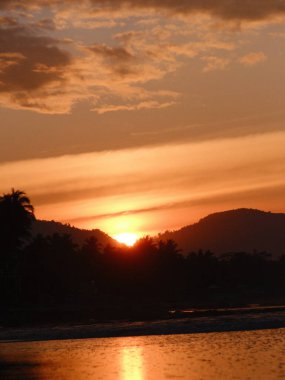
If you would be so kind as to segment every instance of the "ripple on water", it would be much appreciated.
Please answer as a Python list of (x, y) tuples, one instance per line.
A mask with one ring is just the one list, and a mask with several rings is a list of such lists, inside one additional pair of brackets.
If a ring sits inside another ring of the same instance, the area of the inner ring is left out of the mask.
[(218, 380), (223, 379), (261, 379), (272, 380), (285, 378), (285, 329), (268, 330), (180, 335), (132, 337), (38, 342), (24, 343), (9, 343), (0, 345), (0, 378), (6, 379), (37, 380), (92, 380), (117, 380), (142, 380), (183, 379), (199, 380), (204, 379)]

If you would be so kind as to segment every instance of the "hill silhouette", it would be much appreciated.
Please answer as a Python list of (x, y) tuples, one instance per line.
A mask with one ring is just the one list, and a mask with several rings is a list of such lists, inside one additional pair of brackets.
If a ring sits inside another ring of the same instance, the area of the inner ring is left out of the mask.
[[(179, 310), (196, 307), (207, 308), (243, 306), (251, 304), (284, 304), (285, 276), (285, 235), (285, 214), (276, 214), (250, 209), (233, 210), (210, 215), (191, 226), (185, 227), (178, 231), (167, 232), (159, 236), (160, 240), (147, 236), (140, 239), (131, 248), (120, 244), (100, 230), (84, 230), (57, 222), (36, 220), (29, 199), (24, 192), (12, 189), (11, 193), (4, 194), (0, 199), (0, 296), (1, 300), (0, 315), (0, 325), (11, 323), (52, 323), (77, 321), (127, 319), (160, 318), (174, 305)], [(180, 250), (175, 240), (183, 250), (184, 256), (180, 255)], [(216, 257), (224, 252), (229, 254)], [(23, 311), (15, 314), (15, 309)], [(265, 252), (272, 253), (272, 257)]]
[(159, 235), (159, 239), (166, 240), (170, 239), (174, 240), (183, 251), (183, 253), (200, 250), (210, 250), (216, 254), (220, 254), (232, 252), (251, 252), (255, 251), (271, 253), (275, 257), (285, 253), (285, 213), (274, 213), (251, 209), (244, 209), (229, 210), (229, 211), (214, 213), (202, 219), (197, 223), (187, 226), (175, 231), (167, 231)]
[(32, 226), (32, 236), (35, 236), (39, 234), (45, 236), (56, 234), (64, 235), (66, 234), (71, 236), (72, 241), (76, 244), (81, 245), (88, 239), (92, 237), (95, 237), (100, 245), (104, 247), (104, 246), (109, 245), (114, 246), (118, 246), (118, 242), (102, 231), (98, 229), (89, 230), (77, 228), (72, 226), (68, 224), (64, 224), (55, 221), (35, 220)]

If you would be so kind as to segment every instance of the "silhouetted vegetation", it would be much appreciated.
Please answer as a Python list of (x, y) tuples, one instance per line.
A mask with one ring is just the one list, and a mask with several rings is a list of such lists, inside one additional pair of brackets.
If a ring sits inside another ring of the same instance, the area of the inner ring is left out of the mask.
[(207, 307), (243, 305), (250, 303), (265, 302), (283, 297), (285, 286), (285, 255), (274, 261), (269, 254), (262, 252), (248, 253), (244, 252), (230, 253), (217, 257), (211, 252), (194, 252), (182, 257), (175, 242), (171, 240), (165, 241), (156, 241), (149, 237), (142, 238), (132, 248), (124, 247), (100, 246), (95, 238), (88, 238), (82, 246), (75, 245), (69, 236), (56, 234), (46, 237), (39, 235), (30, 240), (29, 231), (33, 218), (33, 209), (24, 193), (13, 190), (11, 194), (6, 194), (0, 198), (0, 226), (1, 266), (0, 279), (1, 305), (2, 315), (14, 308), (30, 309), (54, 307), (70, 307), (81, 311), (87, 308), (98, 311), (94, 318), (104, 309), (100, 316), (108, 318), (131, 317), (139, 310), (144, 309), (145, 313), (151, 313), (162, 303), (169, 306), (180, 307), (186, 306)]

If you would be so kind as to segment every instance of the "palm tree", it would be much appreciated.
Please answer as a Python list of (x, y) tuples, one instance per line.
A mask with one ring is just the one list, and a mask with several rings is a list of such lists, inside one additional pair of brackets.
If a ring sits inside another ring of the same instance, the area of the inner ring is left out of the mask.
[(23, 242), (28, 236), (29, 238), (31, 224), (34, 219), (34, 209), (30, 202), (30, 200), (23, 191), (11, 189), (11, 193), (4, 193), (0, 198), (0, 240), (1, 248), (6, 251), (15, 251)]
[(34, 209), (29, 199), (23, 191), (11, 189), (11, 193), (3, 194), (0, 198), (0, 278), (1, 298), (5, 304), (5, 302), (12, 303), (17, 301), (21, 293), (20, 262), (19, 249), (25, 240), (29, 237), (31, 224), (34, 219)]

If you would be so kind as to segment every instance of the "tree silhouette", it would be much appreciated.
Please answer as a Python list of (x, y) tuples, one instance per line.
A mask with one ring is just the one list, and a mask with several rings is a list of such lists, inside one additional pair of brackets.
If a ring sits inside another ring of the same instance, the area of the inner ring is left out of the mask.
[(24, 240), (29, 236), (31, 224), (34, 218), (34, 209), (30, 202), (30, 200), (23, 191), (11, 189), (11, 193), (4, 193), (0, 198), (0, 240), (2, 248), (8, 255), (20, 247)]
[(170, 260), (176, 257), (181, 251), (178, 247), (177, 243), (173, 240), (169, 239), (170, 240), (164, 241), (160, 240), (158, 243), (158, 250), (161, 255), (165, 260), (166, 258), (169, 260)]
[(20, 296), (21, 292), (20, 268), (21, 264), (20, 254), (19, 250), (25, 239), (29, 238), (31, 224), (34, 218), (34, 209), (29, 199), (23, 191), (11, 189), (11, 193), (4, 193), (0, 198), (0, 275), (0, 296), (4, 303), (16, 303)]

